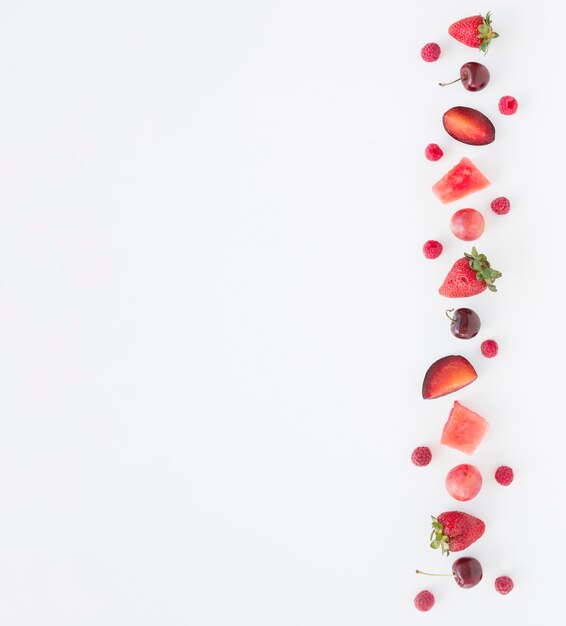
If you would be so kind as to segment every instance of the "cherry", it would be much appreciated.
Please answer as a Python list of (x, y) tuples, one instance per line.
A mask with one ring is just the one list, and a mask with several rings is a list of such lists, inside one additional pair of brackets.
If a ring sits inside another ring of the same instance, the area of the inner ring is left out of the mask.
[(483, 574), (482, 566), (478, 560), (472, 557), (461, 557), (454, 562), (452, 568), (457, 585), (465, 589), (476, 586), (481, 581)]
[(455, 337), (462, 339), (470, 339), (476, 336), (480, 330), (481, 322), (477, 313), (468, 308), (461, 308), (457, 309), (448, 309), (446, 312), (447, 317), (451, 320), (450, 330)]
[(448, 83), (439, 83), (440, 86), (446, 86), (461, 81), (465, 89), (473, 92), (481, 90), (486, 87), (490, 79), (490, 74), (486, 66), (476, 62), (467, 62), (460, 69), (460, 78), (457, 79)]
[(460, 557), (453, 563), (452, 570), (452, 574), (432, 574), (416, 570), (416, 574), (421, 574), (433, 576), (452, 576), (458, 586), (465, 589), (474, 587), (482, 580), (483, 574), (483, 570), (479, 561), (472, 557)]

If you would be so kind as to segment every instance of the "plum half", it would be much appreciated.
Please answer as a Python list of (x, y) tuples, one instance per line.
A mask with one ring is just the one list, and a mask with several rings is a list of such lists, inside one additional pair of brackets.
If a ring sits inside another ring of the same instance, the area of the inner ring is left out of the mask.
[(456, 106), (445, 112), (442, 119), (445, 130), (451, 137), (465, 144), (481, 146), (492, 143), (495, 139), (495, 127), (488, 117), (479, 111), (470, 107), (460, 106)]

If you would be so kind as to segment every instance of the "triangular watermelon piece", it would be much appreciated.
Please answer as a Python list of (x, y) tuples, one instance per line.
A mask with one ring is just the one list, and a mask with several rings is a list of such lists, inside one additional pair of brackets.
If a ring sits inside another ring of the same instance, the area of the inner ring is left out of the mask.
[(491, 184), (490, 182), (472, 162), (469, 158), (463, 157), (460, 162), (456, 165), (432, 187), (433, 193), (444, 203), (451, 202), (462, 198), (472, 193), (485, 188)]
[(469, 455), (473, 454), (487, 432), (489, 428), (489, 423), (481, 416), (455, 401), (452, 409), (443, 430), (441, 438), (441, 444), (457, 449)]

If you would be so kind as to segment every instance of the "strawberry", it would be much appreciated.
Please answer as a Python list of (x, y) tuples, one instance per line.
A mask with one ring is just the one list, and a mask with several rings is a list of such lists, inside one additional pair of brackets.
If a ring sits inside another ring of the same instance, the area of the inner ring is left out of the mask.
[(458, 511), (448, 511), (440, 514), (437, 518), (432, 517), (431, 547), (435, 549), (442, 547), (442, 554), (447, 556), (452, 552), (464, 550), (477, 540), (484, 534), (485, 528), (485, 523), (480, 519), (466, 513)]
[(466, 297), (476, 295), (488, 289), (491, 291), (497, 291), (494, 281), (503, 275), (499, 271), (492, 269), (489, 262), (484, 254), (479, 254), (474, 246), (470, 255), (466, 253), (464, 257), (457, 260), (446, 277), (439, 290), (440, 295), (452, 298)]
[(470, 47), (478, 48), (486, 54), (492, 38), (498, 38), (499, 34), (493, 31), (491, 23), (491, 14), (489, 11), (485, 17), (478, 15), (465, 18), (458, 21), (451, 25), (448, 30), (449, 34), (458, 41)]

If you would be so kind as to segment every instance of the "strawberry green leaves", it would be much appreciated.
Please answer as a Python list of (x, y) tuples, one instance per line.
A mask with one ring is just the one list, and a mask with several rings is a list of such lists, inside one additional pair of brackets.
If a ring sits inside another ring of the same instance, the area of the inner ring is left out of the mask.
[(430, 540), (431, 540), (430, 547), (434, 549), (442, 548), (442, 554), (446, 556), (450, 555), (449, 542), (449, 537), (443, 533), (443, 525), (432, 515), (432, 527), (433, 529), (431, 533)]
[(478, 34), (477, 36), (481, 41), (479, 48), (485, 54), (487, 53), (489, 45), (492, 39), (499, 37), (499, 34), (492, 29), (491, 18), (491, 12), (488, 12), (482, 22), (478, 27)]
[(474, 246), (471, 252), (471, 254), (465, 253), (465, 258), (469, 259), (469, 267), (475, 272), (477, 280), (485, 282), (489, 290), (493, 292), (498, 291), (494, 284), (495, 280), (501, 277), (502, 273), (492, 268), (485, 254), (479, 254)]

